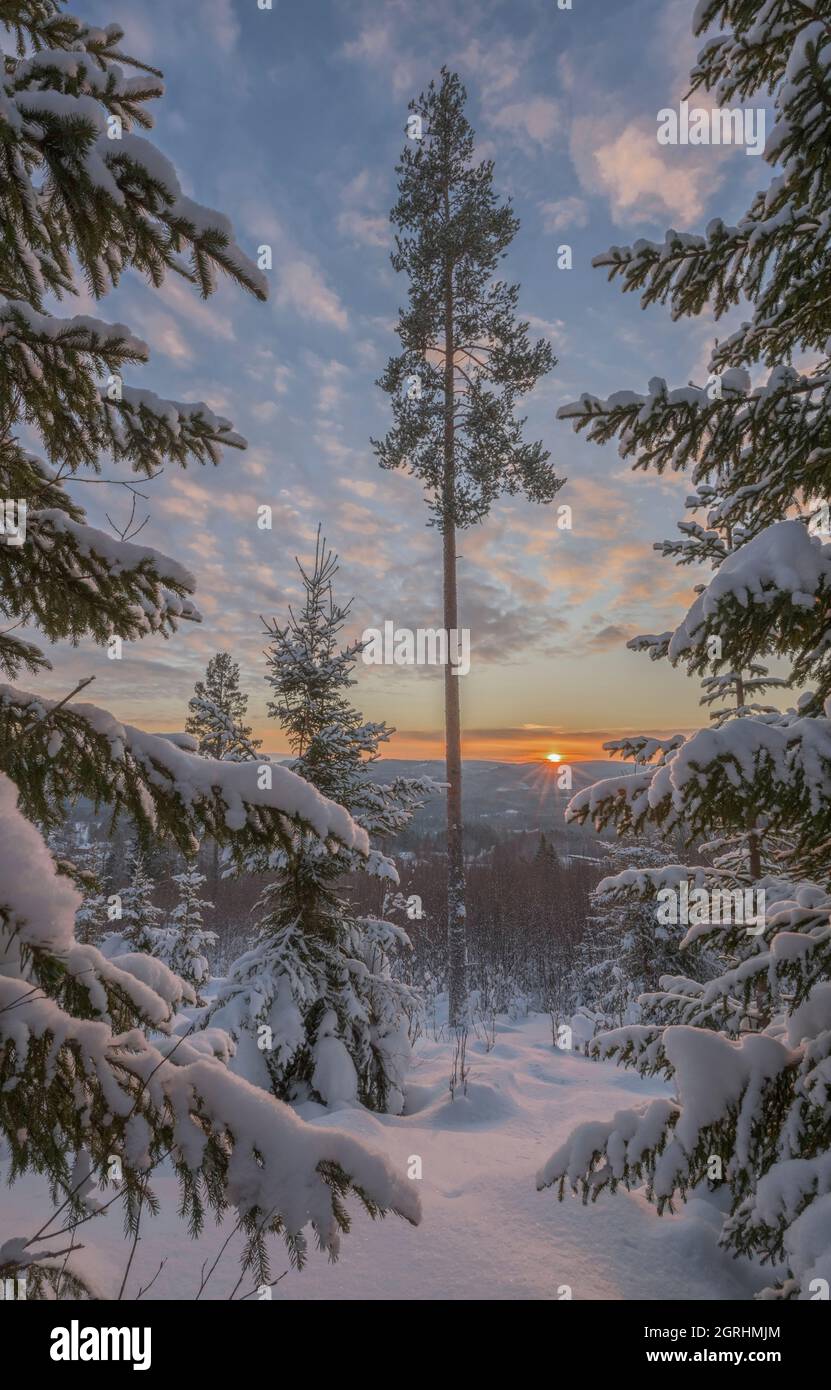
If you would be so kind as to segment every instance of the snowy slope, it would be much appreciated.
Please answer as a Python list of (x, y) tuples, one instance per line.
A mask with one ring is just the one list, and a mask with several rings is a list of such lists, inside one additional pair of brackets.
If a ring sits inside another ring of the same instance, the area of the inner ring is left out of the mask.
[(765, 1284), (765, 1278), (725, 1257), (714, 1245), (720, 1223), (714, 1208), (702, 1201), (690, 1203), (682, 1216), (658, 1218), (641, 1196), (622, 1192), (587, 1208), (571, 1196), (560, 1204), (554, 1195), (535, 1191), (534, 1174), (542, 1159), (580, 1120), (602, 1117), (642, 1096), (663, 1093), (664, 1087), (621, 1070), (553, 1050), (548, 1016), (536, 1015), (519, 1024), (500, 1019), (497, 1046), (489, 1054), (480, 1041), (469, 1049), (471, 1076), (467, 1098), (449, 1099), (450, 1048), (447, 1043), (420, 1042), (409, 1092), (408, 1114), (398, 1119), (353, 1112), (348, 1121), (343, 1111), (320, 1121), (351, 1130), (385, 1150), (402, 1166), (416, 1153), (423, 1158), (422, 1200), (425, 1214), (417, 1231), (386, 1220), (378, 1230), (357, 1222), (339, 1267), (317, 1261), (301, 1274), (290, 1273), (278, 1286), (279, 1296), (289, 1299), (557, 1299), (560, 1286), (570, 1285), (574, 1299), (743, 1299)]
[[(304, 1117), (363, 1138), (406, 1170), (411, 1155), (422, 1157), (423, 1178), (418, 1186), (425, 1212), (418, 1230), (393, 1217), (374, 1224), (359, 1210), (337, 1265), (311, 1250), (303, 1272), (290, 1271), (274, 1288), (274, 1299), (444, 1300), (449, 1299), (557, 1299), (560, 1286), (570, 1285), (574, 1299), (747, 1299), (770, 1277), (717, 1251), (718, 1214), (709, 1201), (691, 1201), (679, 1216), (658, 1218), (639, 1194), (604, 1194), (593, 1207), (535, 1190), (534, 1173), (577, 1122), (607, 1116), (643, 1096), (662, 1094), (662, 1084), (580, 1056), (553, 1052), (548, 1017), (537, 1015), (518, 1023), (499, 1020), (497, 1045), (489, 1054), (480, 1040), (469, 1047), (470, 1081), (468, 1096), (451, 1102), (447, 1088), (452, 1053), (448, 1043), (422, 1039), (417, 1046), (405, 1115), (393, 1118), (346, 1107), (329, 1113), (316, 1106), (303, 1107)], [(176, 1217), (173, 1179), (161, 1176), (154, 1185), (164, 1204), (161, 1216), (148, 1220), (129, 1284), (133, 1294), (167, 1261), (146, 1298), (191, 1299), (197, 1290), (203, 1260), (213, 1261), (231, 1227), (210, 1227), (199, 1241), (191, 1242)], [(83, 1237), (102, 1286), (117, 1287), (126, 1257), (117, 1206), (103, 1220), (86, 1225)], [(44, 1219), (45, 1203), (29, 1179), (9, 1207), (8, 1237)], [(238, 1277), (233, 1240), (202, 1297), (227, 1298)], [(288, 1267), (284, 1250), (275, 1243), (272, 1278)], [(252, 1290), (252, 1279), (245, 1279), (236, 1296)]]

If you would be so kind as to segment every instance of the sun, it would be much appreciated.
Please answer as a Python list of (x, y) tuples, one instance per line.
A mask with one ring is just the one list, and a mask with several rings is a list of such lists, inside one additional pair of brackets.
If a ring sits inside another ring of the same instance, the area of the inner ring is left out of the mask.
[(558, 763), (562, 760), (562, 756), (560, 753), (552, 752), (546, 755), (547, 760), (554, 763)]

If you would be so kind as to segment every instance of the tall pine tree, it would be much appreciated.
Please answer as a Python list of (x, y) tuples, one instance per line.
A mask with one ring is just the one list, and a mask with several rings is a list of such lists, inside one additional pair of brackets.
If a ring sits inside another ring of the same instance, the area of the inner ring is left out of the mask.
[[(474, 162), (474, 134), (464, 112), (466, 93), (458, 75), (442, 68), (440, 80), (409, 105), (411, 138), (397, 166), (399, 196), (390, 216), (397, 229), (393, 266), (408, 277), (408, 305), (396, 325), (402, 351), (390, 360), (379, 385), (390, 395), (395, 425), (382, 441), (372, 441), (382, 468), (405, 469), (421, 479), (427, 491), (431, 522), (442, 535), (444, 624), (448, 633), (459, 630), (456, 560), (457, 532), (482, 521), (500, 495), (523, 493), (534, 502), (550, 502), (561, 485), (540, 442), (526, 443), (515, 406), (556, 363), (549, 343), (528, 341), (528, 324), (517, 317), (519, 287), (497, 279), (499, 265), (520, 226), (509, 202), (500, 203), (493, 187), (493, 161)], [(462, 772), (459, 680), (450, 662), (445, 667), (445, 727), (447, 791), (447, 895), (451, 1025), (460, 1026), (466, 1014), (466, 920), (462, 809)]]

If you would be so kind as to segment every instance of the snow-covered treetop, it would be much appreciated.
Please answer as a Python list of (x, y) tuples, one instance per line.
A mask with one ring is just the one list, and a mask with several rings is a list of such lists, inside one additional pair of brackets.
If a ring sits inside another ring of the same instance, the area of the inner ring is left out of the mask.
[(437, 788), (430, 778), (397, 778), (390, 784), (373, 783), (367, 776), (366, 765), (379, 757), (379, 748), (395, 731), (385, 724), (365, 721), (349, 702), (345, 693), (355, 682), (352, 672), (362, 649), (361, 642), (341, 642), (341, 633), (349, 615), (352, 600), (343, 607), (334, 597), (332, 583), (338, 567), (336, 557), (318, 530), (314, 563), (308, 571), (297, 561), (303, 586), (304, 601), (297, 613), (290, 608), (288, 622), (281, 626), (276, 620), (265, 625), (269, 640), (267, 680), (274, 693), (268, 705), (269, 713), (279, 720), (295, 756), (292, 766), (323, 792), (348, 808), (355, 820), (371, 834), (390, 834), (406, 825), (417, 806)]
[(239, 666), (227, 652), (219, 652), (209, 660), (204, 681), (198, 681), (188, 707), (187, 732), (196, 738), (199, 753), (212, 757), (239, 761), (255, 758), (261, 741), (253, 738), (251, 728), (244, 723), (249, 697), (241, 690), (239, 680)]

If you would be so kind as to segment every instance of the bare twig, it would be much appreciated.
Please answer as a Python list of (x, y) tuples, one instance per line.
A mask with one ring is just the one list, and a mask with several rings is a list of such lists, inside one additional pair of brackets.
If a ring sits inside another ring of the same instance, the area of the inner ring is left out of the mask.
[(201, 1279), (199, 1288), (194, 1301), (198, 1301), (208, 1282), (232, 1238), (240, 1228), (241, 1222), (240, 1218), (222, 1245), (218, 1254), (206, 1276), (205, 1273), (205, 1267), (208, 1261), (203, 1262), (201, 1269)]
[(132, 499), (130, 515), (124, 529), (119, 528), (107, 512), (106, 518), (113, 530), (123, 542), (134, 539), (143, 529), (150, 519), (149, 513), (139, 525), (133, 531), (131, 528), (135, 519), (136, 505), (137, 496), (143, 496), (135, 488), (131, 488)]
[(121, 1301), (140, 1237), (140, 1227), (144, 1201), (149, 1179), (149, 1173), (140, 1182), (141, 1189), (135, 1227), (129, 1255), (116, 1301)]
[(32, 732), (36, 726), (42, 727), (48, 724), (57, 712), (66, 705), (83, 689), (95, 680), (95, 676), (89, 676), (81, 680), (72, 691), (71, 691), (48, 712), (43, 720), (35, 720), (26, 728), (21, 731), (20, 737), (25, 737)]
[(167, 1257), (163, 1257), (156, 1273), (147, 1285), (140, 1288), (136, 1296), (136, 1301), (138, 1301), (152, 1286), (164, 1267), (167, 1261)]

